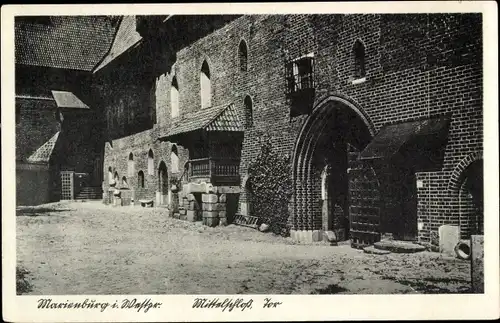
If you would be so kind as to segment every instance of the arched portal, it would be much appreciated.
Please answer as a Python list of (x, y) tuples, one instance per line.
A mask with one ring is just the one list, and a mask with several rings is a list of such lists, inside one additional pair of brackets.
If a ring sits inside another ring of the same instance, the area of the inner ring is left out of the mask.
[(158, 185), (159, 199), (158, 204), (163, 205), (167, 205), (168, 201), (168, 190), (169, 192), (168, 185), (168, 173), (166, 165), (164, 161), (161, 161), (161, 162), (158, 169)]
[[(370, 142), (374, 134), (374, 128), (364, 112), (351, 101), (340, 96), (330, 95), (318, 101), (313, 111), (304, 124), (295, 145), (293, 163), (293, 187), (294, 193), (292, 203), (291, 233), (293, 238), (300, 240), (313, 241), (322, 240), (324, 231), (331, 231), (336, 235), (336, 239), (347, 239), (349, 235), (349, 215), (350, 203), (349, 194), (350, 180), (348, 172), (356, 166), (357, 154)], [(362, 176), (366, 177), (367, 172), (363, 172)]]

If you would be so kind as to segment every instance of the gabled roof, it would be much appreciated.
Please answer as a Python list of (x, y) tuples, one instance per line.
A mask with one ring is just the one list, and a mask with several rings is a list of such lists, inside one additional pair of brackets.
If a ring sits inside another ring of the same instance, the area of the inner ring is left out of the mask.
[(243, 129), (236, 110), (233, 104), (229, 104), (200, 110), (195, 112), (184, 115), (173, 123), (169, 132), (163, 137), (169, 137), (198, 130), (213, 131), (227, 131), (232, 132), (239, 131), (243, 131)]
[(111, 48), (107, 54), (97, 67), (93, 71), (94, 73), (101, 69), (122, 54), (128, 49), (139, 43), (142, 39), (141, 35), (137, 31), (136, 26), (137, 28), (136, 16), (124, 16), (121, 20), (115, 37), (113, 42)]
[(46, 23), (42, 23), (38, 20), (31, 19), (36, 17), (17, 17), (15, 23), (15, 60), (16, 64), (78, 70), (90, 71), (98, 64), (108, 51), (115, 35), (117, 18), (104, 16), (47, 16)]
[(86, 109), (90, 109), (87, 105), (78, 98), (74, 93), (65, 91), (58, 91), (52, 90), (52, 94), (57, 105), (57, 107), (62, 108), (69, 108)]
[(31, 163), (44, 164), (50, 163), (49, 162), (51, 157), (58, 139), (60, 132), (58, 132), (40, 147), (29, 157), (28, 157), (27, 161)]

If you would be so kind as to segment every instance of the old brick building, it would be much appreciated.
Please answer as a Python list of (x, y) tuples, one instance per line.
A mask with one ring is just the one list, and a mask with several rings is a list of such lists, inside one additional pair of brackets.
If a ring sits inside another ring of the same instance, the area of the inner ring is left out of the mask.
[[(15, 18), (15, 99), (16, 121), (16, 182), (17, 204), (31, 205), (66, 199), (78, 198), (82, 190), (88, 190), (94, 196), (99, 196), (101, 191), (102, 159), (99, 159), (102, 142), (98, 114), (94, 108), (95, 104), (91, 94), (92, 80), (92, 70), (100, 61), (107, 52), (115, 34), (116, 18), (104, 17), (47, 17), (28, 16)], [(61, 171), (66, 179), (61, 182)]]
[(121, 19), (108, 53), (92, 71), (92, 96), (97, 101), (88, 106), (106, 121), (101, 129), (105, 143), (102, 158), (104, 200), (111, 204), (114, 192), (122, 204), (147, 200), (170, 207), (173, 216), (203, 220), (210, 225), (231, 221), (237, 213), (250, 216), (252, 203), (248, 167), (260, 152), (260, 137), (269, 138), (275, 151), (290, 158), (293, 193), (289, 202), (289, 222), (292, 239), (305, 242), (321, 240), (328, 231), (361, 245), (373, 242), (388, 234), (400, 239), (435, 245), (438, 228), (445, 223), (460, 226), (463, 238), (482, 230), (482, 21), (480, 14), (355, 14), (337, 15), (150, 16), (146, 17), (127, 16)]

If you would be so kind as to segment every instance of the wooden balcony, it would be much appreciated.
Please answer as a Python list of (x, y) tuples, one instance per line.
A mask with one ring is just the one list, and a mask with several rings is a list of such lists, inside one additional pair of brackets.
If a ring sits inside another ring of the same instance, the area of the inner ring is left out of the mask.
[(238, 184), (240, 180), (239, 169), (240, 159), (220, 158), (216, 158), (213, 157), (209, 158), (193, 159), (189, 161), (190, 165), (189, 170), (189, 179), (206, 179), (213, 184), (224, 184), (233, 185)]

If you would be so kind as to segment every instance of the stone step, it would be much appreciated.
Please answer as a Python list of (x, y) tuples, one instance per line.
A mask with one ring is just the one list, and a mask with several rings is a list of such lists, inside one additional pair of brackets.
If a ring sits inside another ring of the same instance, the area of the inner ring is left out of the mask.
[(395, 240), (383, 240), (378, 242), (374, 243), (374, 248), (381, 250), (385, 250), (396, 253), (414, 253), (424, 251), (427, 249), (424, 246), (413, 243), (412, 242)]
[(379, 249), (375, 248), (372, 244), (372, 246), (370, 246), (363, 248), (364, 253), (370, 254), (381, 255), (390, 254), (391, 252), (392, 251)]

